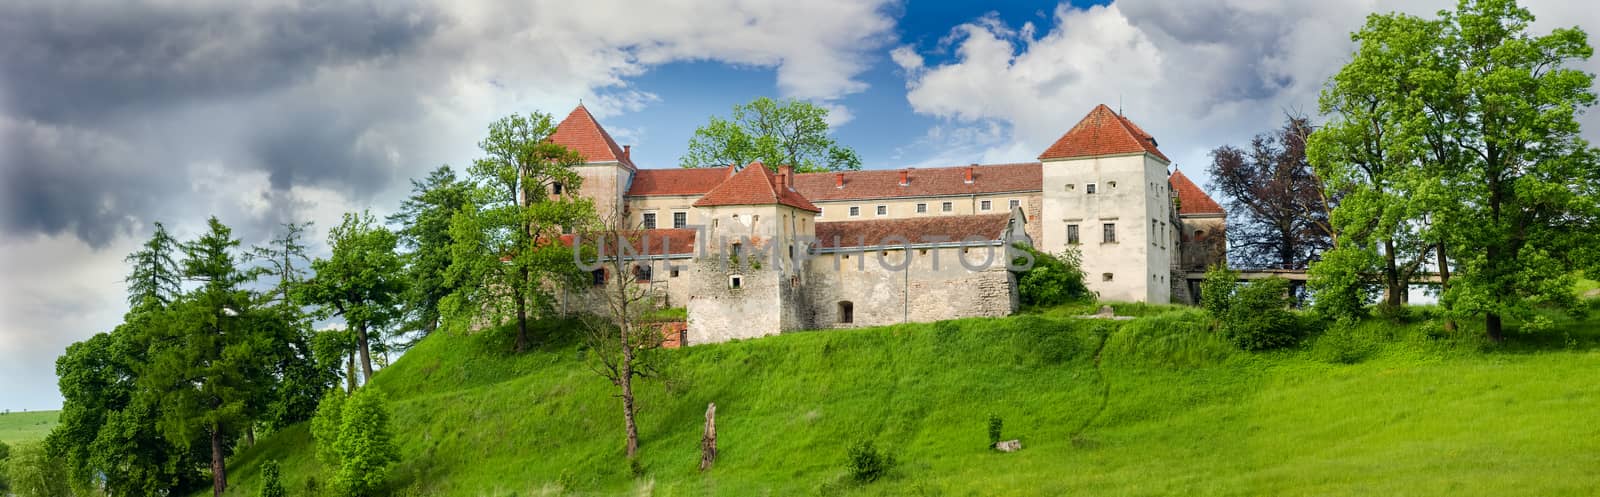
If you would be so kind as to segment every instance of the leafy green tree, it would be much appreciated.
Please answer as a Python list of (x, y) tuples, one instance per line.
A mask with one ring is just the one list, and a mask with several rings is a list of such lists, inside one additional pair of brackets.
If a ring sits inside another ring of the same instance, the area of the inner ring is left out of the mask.
[(174, 258), (179, 244), (167, 231), (162, 223), (156, 221), (154, 233), (141, 249), (127, 256), (124, 260), (133, 266), (131, 272), (124, 280), (128, 287), (128, 303), (134, 307), (149, 305), (166, 306), (181, 292), (181, 269)]
[(273, 325), (280, 315), (252, 307), (253, 296), (242, 286), (252, 280), (252, 275), (239, 266), (236, 251), (240, 243), (228, 228), (214, 217), (208, 221), (208, 231), (196, 240), (182, 244), (184, 277), (200, 286), (179, 300), (152, 327), (148, 362), (138, 374), (141, 384), (158, 397), (159, 425), (164, 438), (179, 446), (203, 438), (209, 442), (213, 493), (220, 496), (228, 486), (224, 462), (232, 447), (232, 442), (260, 416), (257, 399), (271, 392), (273, 350), (280, 345), (272, 334), (259, 331)]
[(374, 335), (398, 318), (398, 306), (404, 290), (401, 260), (395, 251), (397, 240), (395, 234), (378, 224), (370, 214), (346, 213), (341, 225), (330, 230), (328, 242), (332, 250), (331, 258), (312, 261), (315, 276), (299, 287), (300, 301), (319, 306), (317, 314), (320, 318), (341, 317), (355, 333), (355, 345), (365, 381), (370, 381), (372, 375), (371, 344)]
[(249, 253), (250, 257), (265, 264), (263, 271), (276, 277), (278, 281), (271, 294), (272, 298), (285, 305), (293, 305), (291, 289), (305, 279), (304, 267), (309, 264), (310, 260), (306, 253), (307, 247), (304, 241), (305, 232), (314, 222), (295, 223), (291, 222), (282, 225), (284, 231), (265, 246), (254, 246)]
[(52, 456), (43, 444), (37, 443), (20, 444), (12, 450), (10, 456), (3, 461), (4, 467), (2, 473), (6, 475), (12, 493), (21, 497), (67, 497), (74, 494), (68, 482), (64, 464), (61, 460)]
[[(1534, 16), (1511, 0), (1467, 0), (1432, 21), (1402, 14), (1373, 15), (1353, 38), (1360, 45), (1353, 61), (1340, 72), (1323, 96), (1323, 108), (1337, 117), (1313, 137), (1313, 153), (1334, 182), (1340, 169), (1375, 171), (1392, 188), (1387, 195), (1366, 195), (1355, 187), (1336, 210), (1342, 247), (1363, 251), (1362, 226), (1373, 224), (1390, 235), (1379, 237), (1379, 252), (1392, 262), (1395, 254), (1432, 254), (1435, 266), (1450, 273), (1441, 301), (1456, 315), (1483, 316), (1489, 337), (1501, 339), (1503, 317), (1533, 318), (1533, 304), (1543, 302), (1571, 308), (1576, 304), (1569, 290), (1574, 269), (1594, 267), (1600, 234), (1600, 173), (1594, 149), (1581, 139), (1575, 113), (1594, 104), (1593, 76), (1568, 66), (1593, 55), (1585, 33), (1578, 28), (1558, 29), (1539, 37), (1527, 33)], [(1406, 281), (1405, 269), (1421, 265), (1386, 263), (1384, 269), (1392, 305)]]
[[(279, 325), (264, 331), (274, 332), (285, 346), (274, 351), (274, 373), (280, 380), (273, 386), (273, 394), (257, 399), (267, 414), (263, 421), (268, 429), (276, 429), (309, 419), (316, 407), (321, 394), (337, 379), (337, 373), (317, 366), (311, 345), (312, 328), (310, 318), (295, 301), (298, 288), (305, 280), (306, 268), (311, 261), (306, 252), (305, 233), (312, 222), (282, 224), (282, 231), (265, 246), (254, 246), (249, 253), (250, 258), (260, 264), (259, 273), (273, 276), (278, 282), (266, 297), (279, 317), (274, 324)], [(253, 445), (254, 429), (246, 433)]]
[(762, 96), (749, 103), (735, 106), (730, 118), (712, 116), (708, 124), (696, 130), (680, 163), (684, 167), (719, 167), (731, 165), (741, 166), (754, 161), (761, 161), (773, 170), (781, 165), (790, 165), (800, 172), (858, 170), (862, 167), (855, 150), (837, 144), (828, 134), (828, 109), (808, 102), (790, 99), (776, 100)]
[(450, 234), (451, 219), (473, 201), (471, 186), (458, 179), (454, 170), (446, 165), (433, 170), (423, 181), (412, 180), (412, 195), (402, 202), (400, 211), (388, 218), (388, 222), (399, 226), (397, 233), (402, 246), (410, 251), (404, 255), (405, 271), (404, 319), (397, 331), (401, 333), (419, 332), (423, 336), (432, 333), (441, 322), (439, 302), (456, 290), (446, 279), (445, 274), (453, 261), (450, 250), (454, 240)]
[(332, 481), (335, 487), (350, 496), (371, 496), (386, 482), (391, 465), (398, 460), (398, 451), (393, 442), (393, 435), (387, 403), (381, 391), (375, 388), (363, 388), (350, 397), (342, 408), (342, 419), (336, 444), (340, 460), (339, 468)]
[(1076, 249), (1071, 247), (1059, 254), (1052, 254), (1041, 252), (1029, 246), (1020, 244), (1016, 247), (1032, 254), (1034, 262), (1030, 268), (1017, 274), (1019, 296), (1023, 305), (1048, 307), (1073, 302), (1093, 301), (1094, 295), (1087, 287), (1084, 273), (1081, 268), (1081, 255)]
[(529, 116), (513, 115), (490, 124), (488, 137), (478, 144), (487, 156), (475, 161), (470, 170), (473, 200), (451, 218), (451, 263), (446, 272), (446, 283), (454, 290), (439, 303), (446, 320), (461, 329), (516, 323), (516, 352), (527, 350), (529, 319), (554, 312), (555, 290), (582, 279), (570, 251), (558, 239), (565, 232), (579, 231), (594, 219), (593, 202), (571, 194), (551, 195), (554, 183), (566, 185), (568, 193), (579, 189), (583, 180), (574, 168), (583, 161), (579, 154), (547, 139), (555, 128), (549, 115), (536, 112)]

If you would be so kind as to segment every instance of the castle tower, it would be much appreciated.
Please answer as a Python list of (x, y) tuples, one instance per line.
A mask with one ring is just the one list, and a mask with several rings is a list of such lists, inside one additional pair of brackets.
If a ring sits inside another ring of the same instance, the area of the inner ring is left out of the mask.
[(806, 273), (800, 265), (806, 249), (800, 242), (814, 237), (817, 207), (793, 188), (793, 171), (785, 166), (777, 176), (757, 161), (734, 173), (693, 204), (707, 224), (701, 248), (690, 270), (691, 283), (699, 290), (687, 301), (689, 343), (707, 343), (739, 338), (750, 338), (811, 327), (804, 290)]
[(1037, 246), (1046, 252), (1060, 252), (1072, 245), (1080, 250), (1088, 287), (1105, 300), (1169, 303), (1172, 254), (1179, 241), (1172, 239), (1171, 196), (1167, 171), (1170, 161), (1158, 148), (1154, 138), (1123, 116), (1100, 104), (1041, 154), (1043, 208), (1041, 214), (1042, 239)]
[(593, 200), (598, 214), (603, 219), (608, 219), (620, 209), (625, 209), (624, 197), (637, 169), (631, 161), (629, 147), (620, 147), (598, 123), (590, 112), (580, 103), (559, 125), (549, 138), (553, 142), (577, 151), (584, 159), (584, 163), (576, 169), (582, 179), (581, 194)]

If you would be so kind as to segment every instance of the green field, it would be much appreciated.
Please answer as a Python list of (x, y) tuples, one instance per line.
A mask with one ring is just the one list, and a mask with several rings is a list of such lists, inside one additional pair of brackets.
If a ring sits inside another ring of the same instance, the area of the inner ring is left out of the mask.
[(11, 412), (0, 415), (0, 441), (9, 444), (14, 444), (18, 442), (37, 441), (43, 440), (56, 424), (60, 411), (34, 411), (32, 412)]
[[(1370, 322), (1353, 331), (1311, 338), (1300, 349), (1262, 354), (1240, 353), (1205, 330), (1201, 313), (1139, 305), (1128, 309), (1146, 316), (1121, 322), (1072, 319), (1064, 312), (847, 331), (801, 333), (672, 351), (668, 380), (646, 384), (641, 394), (641, 475), (635, 477), (623, 458), (621, 412), (610, 385), (583, 366), (580, 348), (568, 337), (531, 354), (511, 356), (508, 332), (432, 336), (376, 377), (372, 385), (390, 395), (403, 460), (393, 480), (397, 495), (501, 496), (520, 495), (912, 495), (935, 496), (1000, 495), (1313, 495), (1600, 496), (1600, 335), (1595, 322), (1558, 321), (1558, 328), (1535, 335), (1516, 334), (1506, 344), (1484, 344), (1469, 325), (1456, 337), (1427, 332), (1437, 324)], [(268, 436), (230, 461), (231, 495), (254, 495), (261, 460), (279, 459), (292, 496), (318, 471), (304, 426)], [(900, 463), (885, 481), (856, 486), (845, 478), (845, 448), (861, 438), (891, 449)], [(695, 470), (706, 403), (718, 403), (719, 455), (715, 469), (703, 474)], [(1020, 438), (1024, 450), (1006, 455), (986, 449), (989, 414), (1003, 417), (1005, 438)], [(561, 324), (547, 323), (541, 332), (564, 335)]]

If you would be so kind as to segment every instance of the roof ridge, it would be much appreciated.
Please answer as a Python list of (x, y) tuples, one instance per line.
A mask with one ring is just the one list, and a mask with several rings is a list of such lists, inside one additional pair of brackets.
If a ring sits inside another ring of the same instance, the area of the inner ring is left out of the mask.
[(1082, 119), (1064, 134), (1039, 156), (1040, 160), (1138, 153), (1147, 153), (1167, 163), (1171, 162), (1157, 147), (1155, 139), (1132, 121), (1104, 104), (1098, 104)]

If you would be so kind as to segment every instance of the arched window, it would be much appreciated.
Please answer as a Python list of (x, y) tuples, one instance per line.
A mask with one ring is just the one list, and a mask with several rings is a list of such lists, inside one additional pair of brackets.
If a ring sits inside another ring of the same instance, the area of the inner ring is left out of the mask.
[(643, 282), (651, 281), (652, 273), (652, 266), (647, 263), (635, 265), (633, 268), (633, 274), (636, 281)]
[(853, 303), (849, 301), (841, 301), (837, 303), (838, 309), (838, 323), (845, 324), (853, 323)]

